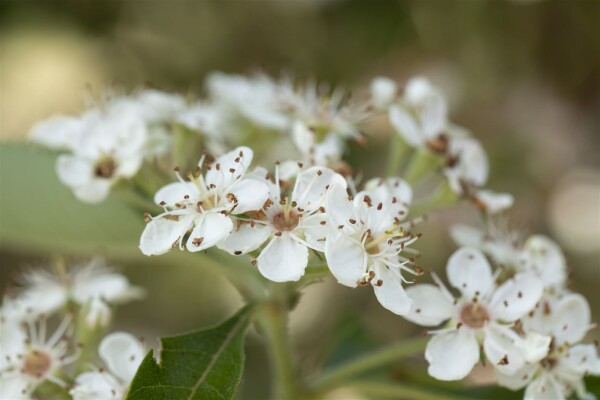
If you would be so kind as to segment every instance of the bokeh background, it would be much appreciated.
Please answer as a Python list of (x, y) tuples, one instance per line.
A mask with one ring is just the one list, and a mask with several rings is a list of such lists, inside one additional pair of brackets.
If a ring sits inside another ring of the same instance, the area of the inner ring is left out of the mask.
[[(528, 232), (550, 234), (564, 247), (572, 270), (572, 288), (583, 293), (591, 302), (595, 321), (600, 320), (600, 22), (600, 2), (594, 0), (530, 1), (431, 0), (427, 1), (347, 1), (325, 0), (267, 1), (189, 0), (91, 1), (85, 0), (0, 1), (0, 129), (2, 141), (0, 195), (1, 269), (3, 290), (20, 267), (42, 264), (58, 256), (81, 258), (93, 253), (103, 254), (135, 283), (148, 289), (147, 300), (121, 307), (116, 325), (154, 341), (156, 337), (182, 332), (215, 323), (241, 306), (240, 296), (218, 273), (176, 255), (148, 259), (137, 254), (135, 246), (142, 228), (142, 216), (130, 216), (115, 199), (98, 208), (77, 203), (53, 176), (51, 154), (41, 153), (34, 161), (23, 156), (6, 142), (26, 141), (29, 129), (37, 121), (55, 114), (74, 114), (85, 108), (87, 98), (105, 89), (130, 90), (144, 86), (197, 95), (202, 93), (205, 74), (215, 70), (236, 73), (263, 71), (272, 74), (290, 73), (299, 78), (314, 78), (351, 88), (359, 97), (374, 76), (386, 75), (403, 82), (413, 75), (425, 75), (445, 90), (451, 105), (451, 119), (471, 129), (488, 150), (491, 163), (490, 188), (514, 193), (517, 202), (506, 223)], [(363, 349), (419, 333), (419, 329), (380, 307), (370, 290), (346, 289), (328, 279), (305, 290), (291, 323), (299, 364), (306, 374), (314, 373), (327, 353), (339, 358)], [(423, 265), (441, 271), (449, 254), (456, 248), (444, 229), (455, 222), (478, 223), (476, 213), (467, 206), (438, 214), (422, 228)], [(268, 389), (266, 359), (257, 334), (248, 340), (248, 362), (240, 398), (264, 398)], [(383, 139), (373, 138), (368, 149), (350, 155), (370, 174), (377, 175), (385, 146)], [(486, 370), (474, 374), (473, 381), (485, 382), (488, 377)], [(398, 366), (398, 376), (408, 373)], [(332, 345), (340, 339), (345, 347)], [(597, 329), (590, 336), (600, 338)]]

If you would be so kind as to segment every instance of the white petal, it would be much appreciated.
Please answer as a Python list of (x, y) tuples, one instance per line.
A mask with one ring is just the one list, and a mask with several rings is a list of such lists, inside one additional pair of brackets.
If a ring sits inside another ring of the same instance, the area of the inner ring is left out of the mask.
[(516, 345), (519, 339), (514, 332), (507, 328), (492, 325), (485, 328), (485, 335), (483, 343), (484, 351), (487, 359), (493, 367), (502, 373), (508, 375), (514, 374), (525, 365), (525, 360), (520, 350)]
[(505, 210), (513, 206), (514, 201), (514, 197), (510, 194), (506, 193), (499, 193), (493, 192), (489, 190), (479, 190), (476, 195), (478, 201), (484, 205), (485, 209), (488, 214), (496, 214)]
[(423, 326), (432, 327), (438, 325), (452, 317), (454, 308), (451, 300), (447, 298), (445, 294), (437, 286), (430, 284), (417, 284), (407, 288), (406, 292), (408, 296), (413, 302), (413, 306), (410, 312), (404, 316), (405, 319)]
[(56, 283), (47, 283), (43, 286), (37, 285), (28, 289), (21, 293), (18, 300), (21, 304), (18, 306), (27, 308), (27, 313), (30, 314), (30, 318), (35, 318), (43, 314), (50, 315), (64, 306), (67, 302), (68, 298), (67, 287), (59, 283), (55, 282)]
[(381, 109), (386, 108), (389, 104), (393, 102), (396, 96), (397, 92), (397, 84), (392, 80), (386, 77), (376, 77), (371, 81), (370, 88), (372, 100), (375, 107)]
[(325, 255), (329, 269), (341, 285), (342, 284), (351, 287), (356, 287), (359, 280), (365, 275), (366, 271), (367, 254), (360, 242), (347, 236), (341, 232), (333, 231), (327, 237), (325, 243)]
[[(207, 171), (205, 176), (206, 184), (210, 186), (212, 184), (216, 185), (217, 187), (226, 188), (233, 183), (238, 176), (243, 176), (249, 168), (253, 158), (253, 152), (250, 148), (241, 146), (217, 158), (214, 163), (211, 169)], [(219, 165), (219, 169), (215, 168), (218, 163)], [(233, 174), (230, 170), (234, 170)]]
[(463, 247), (452, 254), (448, 261), (446, 269), (449, 282), (456, 288), (459, 289), (465, 298), (470, 299), (474, 297), (477, 292), (480, 296), (484, 296), (493, 286), (493, 278), (490, 264), (482, 253), (477, 249), (469, 247)]
[(332, 185), (328, 191), (326, 196), (325, 209), (332, 229), (336, 229), (340, 226), (344, 226), (343, 231), (347, 233), (353, 232), (357, 230), (356, 225), (348, 222), (351, 219), (358, 222), (359, 219), (355, 212), (354, 203), (350, 200), (345, 187), (338, 185)]
[(508, 375), (504, 374), (500, 371), (498, 369), (494, 369), (495, 374), (497, 382), (500, 386), (506, 387), (512, 390), (518, 390), (526, 386), (531, 380), (535, 375), (538, 366), (534, 365), (526, 364), (520, 369), (512, 375)]
[(450, 170), (459, 178), (477, 187), (485, 184), (488, 177), (489, 167), (486, 153), (478, 140), (468, 137), (452, 137), (449, 143), (449, 154), (459, 159), (456, 163)]
[(301, 278), (308, 263), (308, 249), (303, 244), (299, 243), (289, 236), (290, 235), (285, 233), (279, 237), (275, 237), (272, 241), (261, 253), (257, 260), (257, 266), (262, 275), (268, 279), (277, 282), (297, 281)]
[(411, 187), (407, 182), (400, 178), (391, 177), (385, 179), (375, 178), (368, 181), (365, 185), (365, 189), (376, 196), (381, 202), (391, 202), (395, 196), (397, 202), (408, 205), (412, 202), (413, 195), (413, 191)]
[(93, 166), (89, 161), (70, 155), (60, 155), (57, 159), (56, 169), (58, 176), (62, 183), (70, 187), (75, 187), (83, 185), (93, 179)]
[(231, 254), (236, 254), (236, 252), (241, 252), (241, 254), (245, 254), (258, 248), (271, 236), (272, 230), (268, 225), (257, 224), (253, 227), (248, 223), (241, 223), (238, 227), (234, 229), (228, 237), (217, 245), (218, 248), (228, 252)]
[[(21, 321), (9, 320), (4, 312), (2, 314), (2, 320), (0, 323), (0, 349), (2, 356), (0, 359), (0, 370), (5, 371), (12, 367), (16, 367), (20, 361), (18, 355), (23, 353), (27, 350), (28, 336), (20, 324)], [(6, 300), (3, 304), (2, 311), (3, 311)]]
[(533, 274), (521, 273), (508, 280), (496, 289), (490, 301), (489, 306), (492, 315), (492, 319), (497, 319), (508, 322), (511, 322), (519, 319), (534, 309), (536, 304), (541, 299), (543, 292), (543, 285), (540, 279)]
[(71, 149), (75, 147), (79, 135), (81, 131), (81, 124), (79, 119), (65, 116), (56, 116), (38, 123), (32, 128), (31, 139), (35, 142), (52, 149)]
[(550, 345), (552, 340), (551, 336), (546, 336), (531, 330), (526, 332), (526, 337), (516, 342), (516, 345), (520, 350), (526, 362), (531, 363), (537, 363), (546, 357), (550, 349)]
[(423, 133), (410, 113), (403, 108), (397, 105), (392, 105), (389, 110), (389, 117), (390, 123), (393, 127), (403, 138), (408, 144), (414, 147), (422, 146), (425, 140)]
[(234, 214), (238, 214), (261, 209), (265, 202), (269, 197), (269, 187), (263, 180), (251, 179), (244, 179), (234, 185), (230, 192), (236, 196), (238, 206), (233, 211)]
[(12, 376), (4, 376), (0, 377), (0, 399), (7, 400), (30, 400), (34, 398), (31, 395), (31, 383), (26, 377), (20, 374), (17, 374)]
[(80, 200), (85, 202), (94, 204), (102, 201), (108, 196), (112, 182), (111, 180), (98, 178), (97, 179), (93, 179), (83, 185), (75, 187), (73, 191), (74, 195)]
[(591, 326), (591, 314), (590, 307), (586, 299), (581, 294), (568, 294), (557, 303), (553, 307), (551, 316), (552, 330), (556, 340), (556, 344), (560, 345), (567, 342), (573, 344), (579, 342), (585, 335)]
[(199, 195), (197, 187), (191, 182), (175, 182), (166, 185), (157, 191), (154, 197), (154, 202), (159, 205), (163, 203), (169, 206), (173, 206), (177, 203), (186, 200), (184, 196), (189, 196), (188, 200), (193, 202)]
[(347, 184), (346, 180), (339, 174), (328, 168), (314, 166), (300, 173), (297, 178), (292, 194), (292, 200), (297, 202), (300, 207), (306, 210), (313, 210), (319, 207), (323, 202), (328, 187), (336, 185), (346, 188)]
[(313, 132), (308, 129), (305, 124), (300, 121), (295, 121), (292, 128), (292, 139), (294, 143), (300, 152), (305, 155), (309, 155), (314, 147), (315, 145), (315, 136)]
[(192, 227), (194, 215), (182, 216), (180, 220), (176, 221), (163, 217), (156, 218), (147, 223), (140, 239), (140, 243), (139, 247), (143, 254), (148, 255), (159, 255), (168, 252), (179, 239), (183, 235)]
[(529, 384), (525, 391), (524, 400), (566, 400), (559, 385), (550, 374), (544, 373)]
[(82, 304), (93, 298), (100, 298), (112, 304), (131, 300), (135, 298), (139, 298), (143, 293), (140, 288), (132, 287), (126, 277), (117, 273), (103, 273), (88, 278), (78, 279), (76, 277), (72, 291), (72, 295), (76, 302)]
[(596, 346), (592, 344), (579, 344), (569, 348), (566, 357), (560, 360), (559, 365), (561, 369), (567, 368), (574, 372), (574, 377), (579, 379), (588, 375), (600, 375), (600, 358)]
[(464, 246), (475, 247), (480, 248), (484, 240), (485, 234), (480, 230), (476, 228), (466, 225), (458, 224), (452, 226), (449, 231), (450, 235), (456, 244), (460, 246)]
[[(402, 285), (402, 281), (399, 275), (390, 270), (389, 268), (383, 265), (376, 265), (374, 269), (375, 271), (375, 276), (372, 283), (376, 297), (382, 306), (392, 312), (398, 315), (405, 315), (409, 313), (412, 305), (412, 301), (408, 296)], [(380, 280), (381, 285), (377, 284)]]
[(430, 139), (434, 138), (443, 132), (447, 122), (447, 106), (445, 100), (442, 95), (436, 92), (430, 94), (422, 104), (418, 112), (421, 122), (423, 132), (426, 138)]
[(205, 212), (202, 216), (198, 224), (192, 231), (186, 244), (186, 248), (191, 252), (195, 252), (207, 249), (217, 244), (228, 237), (233, 229), (233, 223), (231, 218), (218, 212)]
[(478, 361), (480, 357), (479, 350), (479, 346), (472, 330), (463, 329), (455, 332), (434, 335), (429, 342), (425, 351), (425, 357), (429, 363), (428, 373), (433, 377), (437, 379), (446, 381), (459, 380), (467, 376)]
[(529, 238), (524, 245), (523, 260), (525, 268), (534, 270), (540, 275), (545, 287), (558, 286), (564, 285), (567, 279), (567, 268), (565, 256), (560, 248), (555, 242), (543, 235), (534, 235)]
[(86, 372), (77, 376), (74, 387), (70, 390), (69, 394), (72, 396), (73, 400), (108, 400), (121, 399), (124, 394), (123, 386), (110, 374), (105, 372)]
[(115, 332), (108, 335), (101, 341), (98, 351), (100, 356), (107, 366), (110, 371), (119, 378), (123, 380), (127, 385), (131, 382), (137, 370), (145, 355), (145, 350), (141, 343), (131, 334), (123, 332)]

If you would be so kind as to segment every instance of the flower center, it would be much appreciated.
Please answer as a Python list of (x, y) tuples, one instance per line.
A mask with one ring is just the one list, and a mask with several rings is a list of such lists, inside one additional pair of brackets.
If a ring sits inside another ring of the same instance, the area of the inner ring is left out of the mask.
[(280, 231), (291, 231), (295, 229), (298, 225), (300, 218), (298, 214), (293, 211), (286, 210), (277, 214), (273, 217), (272, 222), (273, 226)]
[(548, 357), (540, 361), (540, 365), (545, 369), (549, 371), (550, 371), (556, 367), (558, 363), (558, 359), (552, 357)]
[(108, 178), (112, 177), (117, 167), (115, 162), (112, 158), (108, 157), (103, 159), (98, 163), (96, 165), (94, 170), (95, 176), (102, 178)]
[(460, 317), (462, 322), (466, 325), (473, 328), (482, 328), (489, 319), (488, 313), (486, 309), (478, 303), (469, 303), (461, 310)]
[(38, 378), (43, 376), (49, 371), (51, 364), (51, 357), (47, 354), (38, 350), (34, 350), (25, 357), (23, 365), (23, 373)]

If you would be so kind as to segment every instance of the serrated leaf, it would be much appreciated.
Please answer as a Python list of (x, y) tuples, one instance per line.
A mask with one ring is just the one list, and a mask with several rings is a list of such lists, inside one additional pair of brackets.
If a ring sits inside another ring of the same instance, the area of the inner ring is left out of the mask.
[(101, 204), (93, 205), (86, 204), (75, 199), (71, 191), (58, 181), (55, 170), (56, 155), (43, 149), (23, 143), (3, 143), (0, 147), (0, 182), (2, 189), (0, 193), (0, 240), (3, 246), (29, 254), (66, 253), (85, 255), (97, 252), (110, 252), (111, 256), (128, 256), (139, 252), (137, 246), (143, 227), (143, 215), (112, 196)]
[(152, 351), (144, 358), (131, 385), (127, 400), (157, 400), (161, 399), (180, 400), (227, 400), (233, 397), (240, 382), (244, 363), (243, 340), (249, 321), (249, 310), (247, 306), (222, 324), (212, 328), (184, 335), (161, 339), (160, 365), (155, 359)]

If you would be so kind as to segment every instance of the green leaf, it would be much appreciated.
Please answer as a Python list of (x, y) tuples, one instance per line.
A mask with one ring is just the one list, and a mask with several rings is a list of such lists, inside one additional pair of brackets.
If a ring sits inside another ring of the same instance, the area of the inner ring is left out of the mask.
[(206, 400), (225, 400), (233, 397), (239, 385), (244, 363), (243, 340), (249, 321), (249, 308), (247, 307), (220, 325), (212, 328), (184, 335), (161, 339), (160, 366), (153, 357), (153, 351), (150, 351), (141, 364), (131, 386), (127, 400), (156, 400), (160, 399), (183, 400), (201, 399)]
[(2, 188), (0, 192), (0, 241), (3, 247), (29, 254), (68, 253), (79, 255), (86, 255), (98, 252), (110, 253), (111, 257), (128, 257), (139, 253), (138, 247), (139, 238), (144, 226), (142, 212), (134, 210), (125, 203), (112, 196), (100, 204), (92, 205), (83, 203), (75, 199), (71, 191), (58, 181), (55, 170), (56, 155), (41, 148), (23, 143), (3, 143), (0, 147), (0, 180)]

